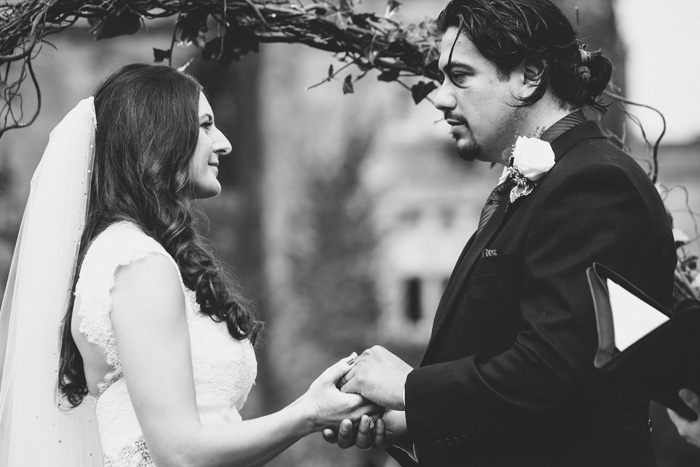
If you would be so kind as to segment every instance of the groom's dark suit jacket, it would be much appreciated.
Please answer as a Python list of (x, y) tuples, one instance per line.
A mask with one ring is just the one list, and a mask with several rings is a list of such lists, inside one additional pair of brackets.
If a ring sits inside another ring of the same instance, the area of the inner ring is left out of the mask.
[[(617, 271), (662, 304), (669, 306), (676, 255), (669, 220), (659, 195), (647, 175), (634, 160), (611, 144), (594, 122), (584, 122), (565, 132), (551, 143), (557, 162), (528, 196), (501, 204), (482, 232), (469, 240), (450, 278), (438, 308), (430, 340), (421, 367), (410, 373), (405, 387), (407, 425), (421, 466), (447, 467), (454, 466), (536, 466), (647, 467), (655, 465), (649, 431), (647, 399), (593, 367), (597, 341), (595, 317), (585, 271), (597, 261)], [(496, 250), (496, 256), (482, 256), (483, 249)]]

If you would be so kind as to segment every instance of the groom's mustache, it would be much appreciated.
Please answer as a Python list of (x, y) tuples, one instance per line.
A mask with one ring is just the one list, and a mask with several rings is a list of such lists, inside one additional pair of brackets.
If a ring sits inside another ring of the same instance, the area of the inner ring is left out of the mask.
[(445, 112), (444, 114), (444, 118), (447, 123), (451, 125), (460, 124), (462, 124), (468, 126), (466, 119), (458, 115), (451, 112)]

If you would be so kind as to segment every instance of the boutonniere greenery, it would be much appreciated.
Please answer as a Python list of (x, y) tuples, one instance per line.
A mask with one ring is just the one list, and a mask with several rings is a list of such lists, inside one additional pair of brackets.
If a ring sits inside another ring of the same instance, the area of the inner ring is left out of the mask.
[(510, 192), (510, 202), (512, 203), (520, 197), (526, 196), (531, 193), (538, 182), (555, 164), (555, 156), (550, 144), (547, 142), (537, 138), (520, 136), (517, 139), (512, 151), (508, 166), (504, 170), (500, 182), (509, 180), (513, 186)]

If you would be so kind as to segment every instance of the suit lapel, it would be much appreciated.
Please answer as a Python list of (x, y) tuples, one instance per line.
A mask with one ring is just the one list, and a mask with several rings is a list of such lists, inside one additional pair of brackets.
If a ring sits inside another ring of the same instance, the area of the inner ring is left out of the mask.
[(463, 292), (459, 285), (464, 283), (475, 262), (480, 256), (485, 247), (497, 231), (505, 219), (507, 210), (513, 209), (514, 206), (507, 200), (500, 204), (483, 229), (477, 236), (472, 238), (463, 252), (446, 287), (437, 309), (433, 327), (431, 342), (441, 327), (449, 311), (455, 308), (455, 303)]
[[(569, 130), (556, 139), (551, 143), (552, 149), (555, 155), (555, 160), (557, 161), (567, 153), (572, 148), (581, 142), (587, 139), (608, 139), (602, 132), (596, 122), (592, 121), (587, 121)], [(552, 170), (556, 169), (556, 164), (555, 166)]]
[[(448, 282), (436, 312), (431, 338), (426, 351), (427, 358), (432, 343), (440, 338), (438, 336), (449, 313), (459, 309), (457, 302), (464, 292), (461, 284), (464, 284), (474, 264), (500, 227), (518, 206), (527, 200), (521, 199), (512, 204), (507, 200), (499, 206), (477, 237), (471, 238), (461, 255)], [(583, 140), (592, 139), (607, 138), (601, 131), (597, 124), (592, 121), (587, 121), (567, 131), (551, 143), (557, 161), (562, 157), (572, 148)], [(556, 166), (552, 170), (556, 170)]]

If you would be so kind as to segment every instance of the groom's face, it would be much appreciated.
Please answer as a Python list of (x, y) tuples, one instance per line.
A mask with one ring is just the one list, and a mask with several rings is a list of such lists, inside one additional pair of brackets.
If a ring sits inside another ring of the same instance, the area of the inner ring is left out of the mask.
[(502, 76), (493, 62), (484, 57), (470, 39), (464, 34), (458, 34), (458, 28), (448, 28), (442, 39), (439, 67), (444, 76), (443, 82), (435, 99), (435, 106), (444, 113), (446, 122), (451, 126), (451, 134), (456, 141), (458, 154), (464, 159), (471, 160), (476, 159), (491, 162), (504, 163), (503, 152), (514, 144), (520, 121), (520, 114), (514, 106), (519, 102), (515, 99), (522, 91), (522, 75), (517, 70), (507, 77)]

